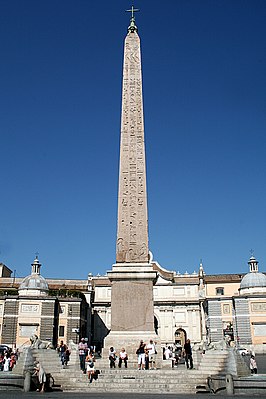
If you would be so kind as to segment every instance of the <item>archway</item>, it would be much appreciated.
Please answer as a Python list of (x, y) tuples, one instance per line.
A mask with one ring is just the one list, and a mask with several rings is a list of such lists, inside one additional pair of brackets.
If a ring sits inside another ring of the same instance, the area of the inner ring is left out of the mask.
[(183, 347), (185, 343), (187, 338), (187, 334), (185, 330), (181, 328), (180, 328), (175, 331), (175, 343), (177, 346), (181, 346)]

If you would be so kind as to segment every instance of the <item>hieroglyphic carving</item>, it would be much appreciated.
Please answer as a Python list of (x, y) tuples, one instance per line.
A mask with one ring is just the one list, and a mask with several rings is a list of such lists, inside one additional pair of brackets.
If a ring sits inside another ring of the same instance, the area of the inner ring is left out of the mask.
[(129, 32), (125, 40), (123, 74), (122, 101), (121, 126), (120, 161), (119, 187), (118, 210), (118, 225), (116, 258), (117, 262), (148, 262), (148, 231), (147, 208), (146, 177), (143, 114), (142, 86), (140, 45), (139, 35), (135, 32)]

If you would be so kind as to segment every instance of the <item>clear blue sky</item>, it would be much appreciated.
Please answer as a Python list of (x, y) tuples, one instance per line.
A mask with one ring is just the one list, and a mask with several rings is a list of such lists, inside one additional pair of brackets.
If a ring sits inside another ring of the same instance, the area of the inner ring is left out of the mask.
[[(131, 1), (49, 0), (0, 0), (0, 137), (1, 159), (0, 178), (1, 188), (0, 211), (0, 260), (21, 276), (29, 274), (36, 250), (43, 265), (41, 270), (44, 277), (86, 278), (88, 272), (105, 274), (115, 261), (118, 171), (123, 43), (130, 17), (124, 10), (131, 6)], [(262, 272), (266, 268), (266, 0), (138, 0), (134, 5), (142, 10), (136, 16), (142, 48), (144, 103), (148, 190), (150, 247), (156, 260), (165, 268), (182, 272), (197, 270), (201, 257), (207, 274), (248, 272), (247, 261), (252, 247)]]

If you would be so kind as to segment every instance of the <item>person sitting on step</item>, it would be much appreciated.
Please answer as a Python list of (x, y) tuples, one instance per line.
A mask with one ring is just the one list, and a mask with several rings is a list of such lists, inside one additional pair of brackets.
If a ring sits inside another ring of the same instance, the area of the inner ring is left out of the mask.
[(125, 348), (122, 348), (120, 354), (119, 353), (119, 358), (118, 367), (121, 368), (122, 364), (123, 361), (125, 365), (125, 368), (127, 368), (127, 364), (128, 356), (125, 350)]

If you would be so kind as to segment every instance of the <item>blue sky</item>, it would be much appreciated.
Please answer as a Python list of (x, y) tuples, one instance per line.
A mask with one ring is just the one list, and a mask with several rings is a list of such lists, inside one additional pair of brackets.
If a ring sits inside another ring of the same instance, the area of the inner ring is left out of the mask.
[[(85, 278), (89, 272), (105, 274), (115, 260), (122, 66), (123, 44), (130, 16), (124, 11), (132, 5), (126, 0), (107, 1), (71, 0), (0, 0), (0, 134), (1, 162), (0, 175), (1, 189), (0, 212), (0, 260), (21, 276), (29, 274), (31, 262), (38, 250), (44, 277)], [(207, 274), (248, 272), (247, 262), (251, 247), (259, 261), (260, 271), (266, 270), (266, 187), (265, 182), (266, 160), (266, 2), (262, 0), (140, 0), (134, 4), (142, 10), (136, 16), (142, 48), (144, 104), (149, 216), (149, 243), (155, 259), (165, 268), (182, 272), (197, 270), (201, 258)]]

